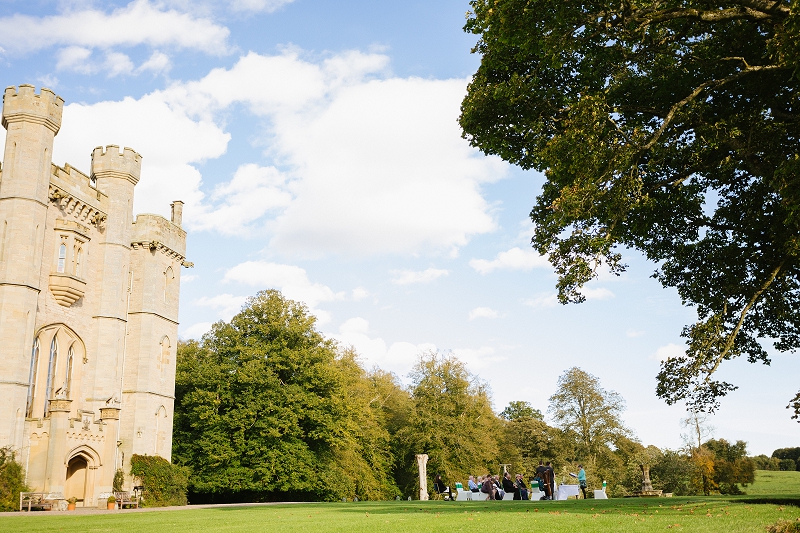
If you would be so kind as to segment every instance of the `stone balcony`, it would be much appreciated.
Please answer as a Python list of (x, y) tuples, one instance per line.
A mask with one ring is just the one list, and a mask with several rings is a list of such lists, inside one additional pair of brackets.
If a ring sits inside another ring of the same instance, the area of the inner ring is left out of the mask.
[(49, 286), (50, 290), (58, 304), (67, 307), (71, 306), (85, 294), (86, 282), (72, 275), (61, 273), (51, 273), (49, 279)]

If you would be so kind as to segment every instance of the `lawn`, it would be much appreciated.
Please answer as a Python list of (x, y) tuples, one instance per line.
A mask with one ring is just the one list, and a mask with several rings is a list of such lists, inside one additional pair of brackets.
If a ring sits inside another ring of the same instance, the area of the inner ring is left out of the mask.
[(756, 482), (742, 489), (749, 495), (757, 496), (772, 495), (789, 495), (800, 496), (800, 472), (796, 471), (770, 471), (758, 470), (756, 473)]
[(754, 503), (753, 498), (693, 497), (687, 498), (588, 500), (560, 502), (383, 502), (327, 503), (231, 508), (193, 509), (139, 513), (114, 511), (95, 515), (71, 515), (67, 513), (37, 513), (33, 516), (19, 514), (0, 516), (0, 531), (17, 532), (171, 532), (240, 532), (267, 531), (271, 533), (326, 532), (344, 531), (350, 533), (384, 531), (419, 532), (481, 530), (569, 532), (632, 532), (671, 531), (732, 533), (765, 531), (765, 526), (781, 519), (797, 520), (800, 516), (797, 498), (771, 498), (769, 503)]

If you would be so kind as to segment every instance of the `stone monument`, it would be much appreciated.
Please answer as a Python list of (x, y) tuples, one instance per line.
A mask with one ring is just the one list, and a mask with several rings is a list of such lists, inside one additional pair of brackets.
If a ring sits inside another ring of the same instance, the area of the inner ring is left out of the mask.
[(428, 454), (417, 454), (416, 457), (418, 464), (420, 481), (419, 484), (419, 499), (422, 501), (427, 501), (429, 497), (427, 489), (427, 479), (426, 466), (428, 459)]

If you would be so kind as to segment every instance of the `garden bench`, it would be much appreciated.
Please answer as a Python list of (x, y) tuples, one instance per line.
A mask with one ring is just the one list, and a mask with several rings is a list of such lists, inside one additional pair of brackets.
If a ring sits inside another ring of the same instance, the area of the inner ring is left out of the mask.
[(126, 491), (116, 492), (115, 490), (114, 496), (116, 500), (117, 508), (122, 509), (126, 506), (133, 508), (138, 508), (139, 504), (139, 501), (137, 497), (133, 497), (130, 492)]
[(48, 511), (57, 506), (57, 501), (53, 499), (48, 499), (49, 493), (33, 492), (20, 492), (20, 511), (46, 510)]

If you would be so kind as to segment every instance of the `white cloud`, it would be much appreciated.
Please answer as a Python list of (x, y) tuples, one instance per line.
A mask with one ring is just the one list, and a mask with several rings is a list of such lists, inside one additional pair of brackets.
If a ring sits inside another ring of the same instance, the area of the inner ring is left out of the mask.
[(353, 289), (351, 298), (355, 301), (359, 301), (369, 296), (370, 294), (365, 288), (361, 287), (356, 287), (358, 288)]
[[(55, 143), (55, 163), (67, 162), (88, 173), (88, 153), (94, 146), (112, 144), (132, 147), (143, 155), (142, 177), (136, 189), (135, 212), (152, 212), (168, 215), (169, 203), (177, 198), (185, 201), (184, 226), (190, 231), (211, 230), (230, 235), (271, 237), (270, 246), (279, 253), (319, 257), (328, 254), (370, 255), (390, 253), (457, 252), (472, 236), (496, 229), (490, 206), (481, 193), (481, 185), (504, 177), (508, 166), (497, 158), (482, 156), (461, 139), (456, 120), (467, 80), (439, 80), (387, 77), (388, 59), (385, 55), (345, 52), (314, 62), (302, 59), (298, 50), (289, 49), (273, 57), (250, 53), (228, 69), (214, 69), (201, 80), (177, 83), (137, 99), (101, 102), (91, 105), (69, 104), (65, 107), (62, 129)], [(205, 192), (198, 164), (225, 154), (231, 136), (224, 130), (231, 106), (241, 104), (268, 127), (253, 141), (267, 147), (268, 164), (243, 164), (227, 183)], [(88, 47), (77, 44), (60, 59), (64, 68), (99, 69), (118, 64), (117, 74), (142, 72), (117, 55), (120, 63), (104, 63), (85, 53)], [(155, 53), (148, 62), (155, 69), (169, 60)]]
[(327, 286), (310, 281), (305, 270), (296, 266), (259, 261), (249, 261), (235, 266), (227, 271), (222, 282), (238, 282), (261, 289), (272, 288), (280, 290), (285, 297), (303, 302), (311, 309), (315, 308), (321, 303), (345, 299), (345, 292), (336, 293)]
[(120, 75), (128, 75), (132, 73), (134, 69), (134, 65), (130, 59), (126, 54), (118, 52), (108, 52), (104, 62), (104, 68), (108, 73), (108, 77), (114, 77)]
[(587, 301), (596, 300), (605, 300), (609, 299), (614, 298), (613, 292), (605, 288), (600, 287), (596, 288), (588, 288), (584, 287), (580, 291), (586, 299)]
[(186, 328), (182, 330), (182, 332), (178, 335), (183, 339), (199, 339), (207, 332), (211, 329), (212, 323), (210, 322), (200, 322)]
[(174, 10), (161, 10), (158, 5), (147, 0), (135, 0), (126, 6), (118, 8), (109, 13), (96, 9), (89, 8), (70, 10), (60, 14), (44, 17), (36, 17), (18, 14), (0, 18), (0, 45), (12, 52), (30, 52), (57, 46), (110, 49), (119, 46), (148, 45), (152, 47), (167, 46), (197, 50), (210, 54), (218, 55), (229, 52), (228, 38), (229, 30), (208, 19), (198, 18), (189, 13), (184, 13)]
[(293, 198), (288, 188), (286, 175), (272, 167), (263, 167), (253, 164), (239, 166), (232, 180), (216, 187), (210, 199), (214, 204), (204, 204), (198, 207), (192, 219), (194, 230), (215, 230), (223, 234), (240, 235), (250, 232), (249, 225), (271, 211), (288, 206)]
[(93, 67), (86, 62), (92, 54), (91, 50), (87, 48), (78, 46), (71, 46), (60, 50), (57, 54), (57, 61), (56, 66), (57, 70), (73, 70), (85, 74), (93, 72)]
[(497, 269), (508, 270), (530, 270), (534, 268), (549, 268), (550, 264), (545, 256), (542, 256), (533, 250), (523, 250), (518, 247), (515, 247), (507, 251), (499, 253), (494, 260), (476, 259), (470, 260), (469, 265), (481, 274), (487, 274)]
[(684, 358), (686, 347), (672, 343), (667, 345), (659, 347), (653, 355), (651, 355), (650, 359), (663, 362), (669, 359)]
[(233, 316), (240, 312), (246, 301), (247, 297), (243, 296), (235, 296), (227, 293), (211, 297), (202, 297), (193, 303), (198, 306), (209, 307), (217, 310), (220, 318), (226, 321), (230, 320)]
[(441, 277), (449, 275), (449, 270), (429, 268), (424, 271), (397, 270), (391, 271), (392, 277), (391, 282), (398, 285), (402, 285), (420, 283), (429, 283)]
[(499, 316), (498, 312), (490, 308), (486, 307), (478, 307), (469, 312), (469, 320), (473, 320), (477, 318), (496, 318)]
[(199, 275), (181, 275), (180, 280), (181, 284), (188, 283), (192, 282), (199, 278)]
[(452, 350), (452, 354), (456, 356), (461, 361), (468, 365), (473, 372), (489, 366), (490, 364), (505, 361), (508, 357), (497, 355), (495, 348), (485, 346), (477, 349), (472, 349), (458, 348)]
[(368, 366), (376, 365), (384, 370), (394, 372), (401, 376), (406, 376), (416, 362), (419, 355), (423, 352), (436, 349), (435, 345), (428, 343), (415, 344), (407, 342), (394, 342), (390, 346), (381, 338), (369, 338), (369, 321), (359, 317), (355, 317), (344, 322), (339, 329), (339, 333), (331, 336), (347, 346), (352, 346), (364, 359)]
[(646, 332), (644, 331), (636, 330), (632, 329), (628, 329), (626, 332), (626, 336), (630, 338), (634, 338), (642, 336), (646, 334)]
[(169, 56), (159, 51), (154, 51), (150, 57), (136, 69), (136, 73), (149, 72), (156, 74), (167, 72), (171, 69), (171, 62)]
[(537, 295), (532, 298), (523, 300), (522, 304), (536, 308), (550, 308), (554, 307), (559, 304), (557, 294), (553, 293), (542, 293)]
[(230, 0), (230, 5), (233, 10), (238, 11), (263, 12), (272, 12), (294, 1), (295, 0)]

